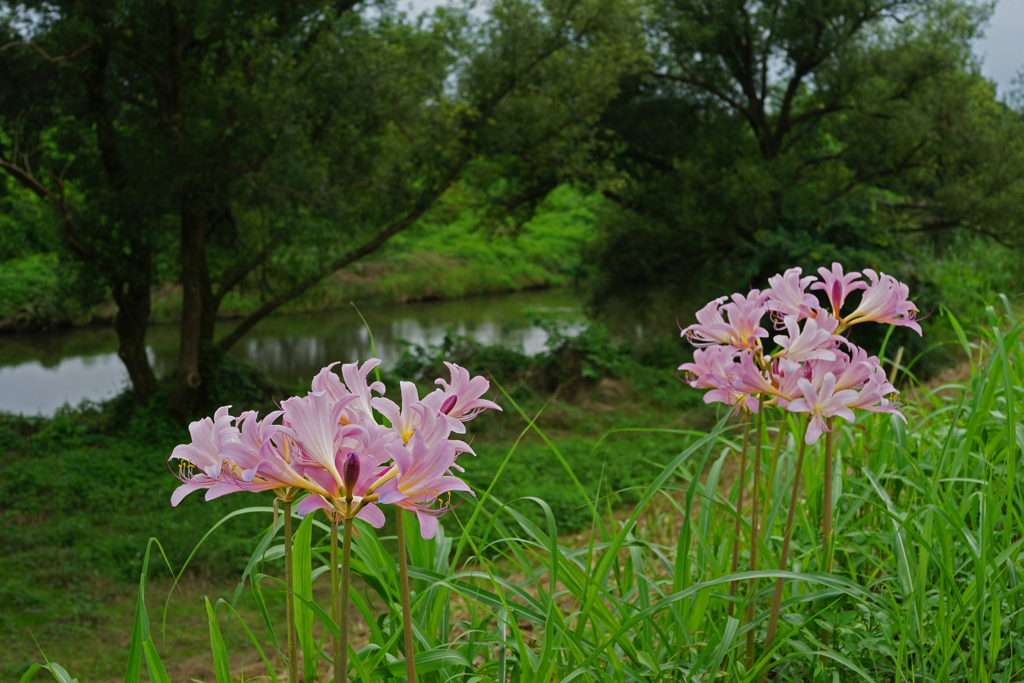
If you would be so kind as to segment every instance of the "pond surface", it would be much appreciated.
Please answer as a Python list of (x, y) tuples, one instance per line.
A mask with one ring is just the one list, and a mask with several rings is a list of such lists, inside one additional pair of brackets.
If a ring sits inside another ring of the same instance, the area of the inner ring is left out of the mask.
[[(441, 343), (449, 326), (454, 334), (468, 336), (483, 343), (501, 342), (520, 346), (531, 356), (544, 350), (548, 334), (531, 321), (530, 311), (565, 324), (570, 334), (582, 329), (581, 298), (571, 290), (562, 289), (368, 308), (361, 310), (372, 330), (377, 354), (386, 363), (395, 362), (407, 343), (422, 345)], [(0, 412), (51, 415), (62, 405), (109, 398), (127, 386), (127, 373), (116, 354), (117, 338), (112, 328), (89, 328), (59, 332), (0, 335)], [(309, 380), (325, 365), (333, 361), (350, 362), (372, 357), (370, 336), (356, 312), (350, 309), (309, 314), (278, 316), (265, 319), (232, 349), (232, 355), (255, 364), (276, 380), (290, 384)], [(147, 333), (147, 352), (159, 377), (176, 364), (179, 331), (175, 324), (151, 326)], [(217, 324), (218, 339), (228, 333), (238, 321), (225, 321)]]

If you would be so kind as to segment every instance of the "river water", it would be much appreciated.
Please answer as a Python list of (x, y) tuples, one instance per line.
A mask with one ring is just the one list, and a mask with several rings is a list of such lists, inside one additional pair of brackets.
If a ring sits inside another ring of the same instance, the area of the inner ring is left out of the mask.
[[(406, 343), (422, 345), (441, 343), (449, 326), (455, 334), (469, 336), (483, 343), (501, 342), (521, 346), (528, 355), (544, 351), (548, 333), (531, 321), (534, 314), (563, 323), (570, 334), (582, 328), (581, 298), (573, 290), (560, 289), (366, 308), (362, 312), (373, 333), (377, 354), (386, 364), (398, 359)], [(127, 386), (127, 374), (116, 353), (118, 339), (111, 328), (90, 328), (56, 332), (0, 335), (0, 412), (51, 415), (62, 405), (109, 398)], [(309, 381), (324, 365), (334, 361), (350, 362), (372, 357), (370, 335), (354, 309), (307, 314), (270, 317), (259, 324), (231, 350), (233, 356), (250, 361), (277, 380), (287, 383)], [(179, 333), (176, 325), (152, 325), (147, 333), (147, 352), (159, 377), (175, 365)], [(218, 322), (217, 337), (225, 335), (237, 321)]]

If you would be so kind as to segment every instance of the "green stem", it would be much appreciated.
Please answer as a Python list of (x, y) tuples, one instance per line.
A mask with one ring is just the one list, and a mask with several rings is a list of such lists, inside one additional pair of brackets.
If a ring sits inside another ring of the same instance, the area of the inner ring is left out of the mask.
[[(823, 520), (822, 553), (824, 573), (831, 574), (831, 544), (833, 517), (832, 482), (833, 474), (833, 440), (834, 418), (827, 418), (824, 448), (825, 452), (824, 463)], [(826, 647), (829, 643), (829, 632), (822, 627), (821, 638)], [(823, 664), (828, 662), (823, 654), (822, 659)]]
[[(332, 590), (331, 617), (339, 624), (339, 594), (338, 553), (338, 520), (336, 514), (331, 514), (331, 582)], [(341, 641), (339, 637), (332, 640), (334, 659), (334, 681), (341, 681), (340, 655), (341, 651)]]
[(293, 583), (292, 536), (291, 501), (282, 501), (284, 520), (286, 580), (286, 613), (288, 648), (289, 680), (297, 683), (299, 680), (297, 654), (297, 643), (294, 606)]
[(408, 683), (415, 683), (415, 664), (410, 595), (410, 588), (408, 574), (404, 524), (403, 518), (404, 514), (402, 510), (397, 509), (397, 535), (403, 621), (405, 644), (405, 654)]
[(335, 683), (342, 683), (348, 680), (347, 672), (348, 664), (348, 616), (350, 576), (351, 543), (353, 520), (346, 518), (344, 522), (344, 530), (342, 550), (341, 584), (338, 622), (340, 635), (340, 652), (336, 659)]
[[(749, 416), (745, 413), (742, 419), (744, 425), (743, 442), (740, 458), (739, 486), (732, 552), (731, 574), (738, 574), (739, 554), (739, 549), (741, 534), (741, 519), (744, 501), (746, 464), (750, 429)], [(736, 589), (736, 582), (732, 581), (729, 585), (729, 592), (730, 598), (735, 597)], [(734, 607), (734, 601), (730, 600), (728, 607), (728, 615), (733, 617)]]
[(784, 429), (786, 421), (783, 417), (772, 453), (771, 460), (771, 466), (766, 491), (766, 499), (764, 503), (760, 525), (762, 530), (765, 528), (772, 505), (770, 496), (773, 494), (774, 485), (780, 452), (786, 429)]
[(828, 418), (825, 436), (823, 509), (823, 536), (822, 544), (824, 572), (831, 573), (831, 560), (830, 543), (832, 534), (833, 514), (832, 488), (833, 468), (833, 418)]
[[(780, 571), (786, 571), (788, 563), (788, 557), (796, 508), (798, 499), (800, 479), (806, 447), (805, 440), (801, 437), (787, 517), (785, 533), (780, 558)], [(766, 653), (770, 652), (775, 638), (783, 591), (784, 579), (780, 577), (776, 582), (764, 649)], [(759, 683), (765, 683), (770, 669), (766, 668), (759, 679)]]
[[(759, 483), (761, 462), (763, 417), (765, 409), (763, 393), (759, 398), (757, 421), (753, 462), (754, 466), (752, 478), (752, 501), (750, 541), (750, 572), (756, 571), (758, 562), (759, 539), (758, 524)], [(746, 624), (753, 623), (755, 612), (755, 581), (752, 577), (748, 583), (747, 597), (748, 601)], [(753, 628), (747, 632), (746, 655), (746, 666), (748, 671), (753, 665), (755, 650), (755, 632)]]

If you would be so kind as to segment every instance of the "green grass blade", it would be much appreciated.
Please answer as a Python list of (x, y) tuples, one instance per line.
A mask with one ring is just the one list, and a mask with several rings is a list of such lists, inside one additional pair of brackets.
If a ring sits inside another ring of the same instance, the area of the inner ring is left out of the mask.
[(231, 683), (229, 662), (227, 652), (217, 620), (215, 611), (211, 605), (208, 598), (204, 598), (206, 607), (212, 655), (214, 660), (215, 674), (217, 683)]
[(150, 678), (151, 683), (170, 683), (170, 679), (151, 638), (148, 638), (143, 644), (143, 649)]
[(297, 598), (304, 598), (295, 602), (295, 625), (303, 656), (303, 670), (306, 681), (316, 679), (318, 669), (319, 649), (312, 630), (313, 624), (313, 615), (306, 603), (312, 600), (312, 575), (311, 550), (313, 514), (308, 514), (303, 520), (295, 534), (292, 552), (293, 576), (293, 589)]

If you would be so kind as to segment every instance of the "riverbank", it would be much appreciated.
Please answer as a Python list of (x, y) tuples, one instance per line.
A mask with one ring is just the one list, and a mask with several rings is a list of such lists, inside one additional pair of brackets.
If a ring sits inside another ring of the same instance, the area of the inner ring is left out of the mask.
[[(0, 638), (13, 644), (0, 654), (0, 678), (18, 680), (30, 662), (40, 659), (37, 647), (85, 680), (105, 682), (122, 679), (138, 575), (147, 538), (156, 537), (176, 571), (205, 532), (225, 516), (243, 508), (271, 506), (269, 495), (238, 494), (206, 502), (197, 493), (171, 509), (168, 498), (178, 483), (164, 464), (173, 445), (188, 439), (187, 433), (153, 409), (138, 409), (127, 395), (103, 405), (64, 410), (52, 419), (0, 416), (0, 439), (9, 450), (0, 464), (0, 593)], [(689, 443), (684, 430), (707, 430), (716, 420), (716, 410), (701, 403), (701, 393), (680, 384), (670, 371), (686, 348), (676, 339), (628, 346), (614, 343), (598, 328), (591, 328), (575, 339), (557, 338), (547, 353), (530, 358), (510, 347), (481, 345), (453, 335), (437, 348), (418, 349), (388, 367), (384, 379), (394, 400), (399, 378), (417, 381), (423, 391), (441, 371), (440, 360), (446, 357), (498, 379), (495, 388), (505, 412), (486, 412), (471, 424), (477, 456), (465, 462), (465, 478), (478, 493), (487, 490), (496, 501), (511, 503), (537, 523), (545, 523), (540, 507), (522, 499), (533, 496), (548, 503), (560, 534), (586, 534), (593, 520), (580, 491), (597, 500), (602, 516), (633, 505), (654, 476)], [(180, 677), (209, 676), (203, 596), (230, 599), (246, 561), (272, 517), (268, 509), (233, 518), (211, 535), (192, 561), (183, 592), (171, 598), (167, 640), (154, 636), (165, 662), (173, 662)], [(149, 610), (154, 634), (171, 579), (163, 561), (155, 552), (150, 562)], [(249, 671), (262, 666), (236, 621), (232, 627), (232, 666)], [(244, 591), (238, 611), (261, 640), (268, 642), (259, 609)], [(454, 509), (441, 523), (454, 536), (472, 511), (472, 503)], [(264, 397), (242, 394), (225, 398), (239, 409), (272, 407)], [(280, 560), (271, 560), (260, 570), (273, 576), (282, 573)], [(667, 528), (657, 542), (671, 548), (678, 536)], [(656, 509), (644, 516), (650, 526), (665, 523)], [(280, 595), (271, 592), (269, 610), (280, 613)], [(322, 576), (316, 588), (321, 605), (327, 588)], [(696, 470), (679, 471), (680, 481), (694, 478)], [(677, 495), (677, 481), (666, 486), (667, 495)], [(527, 428), (532, 418), (544, 437)]]
[[(583, 196), (569, 187), (562, 187), (550, 194), (533, 219), (514, 232), (494, 232), (478, 225), (474, 212), (465, 211), (446, 224), (421, 222), (393, 238), (381, 251), (324, 279), (322, 283), (278, 310), (283, 314), (334, 310), (348, 306), (352, 300), (366, 306), (457, 298), (565, 286), (588, 278), (581, 254), (592, 235), (598, 198)], [(92, 305), (82, 304), (78, 292), (68, 291), (66, 269), (55, 252), (0, 262), (0, 332), (34, 331), (111, 324), (117, 309), (109, 298)], [(176, 322), (181, 314), (181, 289), (170, 281), (153, 289), (151, 323)], [(263, 304), (259, 291), (255, 288), (231, 291), (219, 309), (219, 319), (227, 320), (246, 316)]]
[[(156, 411), (136, 408), (128, 395), (106, 404), (64, 410), (52, 418), (25, 418), (0, 414), (0, 438), (7, 452), (0, 465), (0, 548), (0, 638), (17, 644), (0, 655), (0, 679), (16, 679), (37, 654), (29, 629), (47, 654), (71, 651), (59, 660), (87, 679), (103, 681), (123, 676), (122, 657), (96, 657), (93, 646), (102, 642), (111, 654), (124, 650), (125, 620), (116, 615), (135, 592), (146, 539), (158, 537), (172, 566), (178, 569), (204, 533), (222, 517), (243, 507), (271, 505), (269, 495), (234, 495), (207, 502), (195, 494), (173, 509), (168, 500), (178, 481), (166, 468), (166, 458), (175, 444), (188, 440), (188, 433)], [(611, 343), (598, 327), (575, 339), (561, 339), (546, 353), (531, 358), (510, 347), (481, 345), (454, 335), (438, 349), (422, 349), (387, 367), (388, 396), (397, 400), (398, 379), (415, 379), (425, 390), (442, 371), (441, 356), (496, 378), (508, 395), (497, 399), (505, 411), (486, 413), (472, 423), (476, 456), (465, 463), (467, 481), (478, 491), (488, 490), (503, 502), (531, 495), (546, 501), (565, 532), (587, 528), (591, 518), (574, 480), (610, 508), (635, 502), (639, 487), (678, 453), (687, 438), (683, 435), (630, 432), (599, 439), (611, 430), (641, 426), (664, 429), (707, 428), (715, 414), (672, 375), (674, 345), (629, 348)], [(269, 518), (269, 512), (236, 517), (211, 536), (192, 562), (189, 580), (212, 596), (228, 592), (224, 577), (237, 577)], [(238, 409), (273, 407), (264, 397), (240, 395), (225, 398)], [(168, 572), (161, 558), (150, 561), (150, 575), (166, 587)], [(192, 599), (188, 607), (174, 608), (177, 622), (200, 619)], [(516, 404), (544, 431), (552, 447), (533, 432), (523, 433), (527, 423)], [(184, 660), (199, 641), (185, 638), (174, 655)], [(454, 532), (467, 505), (442, 520)], [(153, 614), (163, 593), (154, 592)]]

